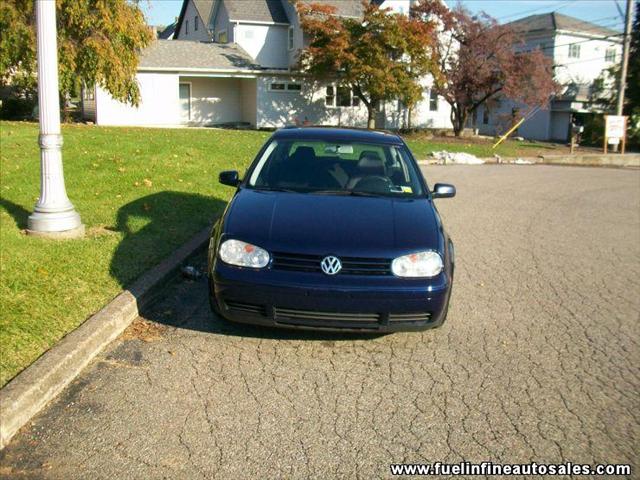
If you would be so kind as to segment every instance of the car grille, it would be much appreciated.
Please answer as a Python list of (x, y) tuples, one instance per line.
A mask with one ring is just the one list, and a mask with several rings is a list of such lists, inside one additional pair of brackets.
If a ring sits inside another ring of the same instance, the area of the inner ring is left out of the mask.
[(275, 306), (271, 308), (264, 305), (257, 305), (238, 302), (226, 301), (225, 303), (228, 309), (239, 313), (248, 313), (267, 318), (272, 318), (277, 324), (302, 326), (359, 329), (368, 329), (375, 330), (384, 324), (395, 325), (401, 324), (408, 325), (415, 325), (429, 323), (432, 318), (431, 312), (395, 313), (390, 314), (382, 313), (362, 313), (330, 312), (285, 308)]
[[(339, 257), (342, 265), (339, 275), (391, 275), (391, 260), (387, 259), (351, 257)], [(279, 270), (300, 271), (307, 272), (322, 272), (320, 265), (324, 256), (287, 253), (273, 253), (273, 261), (272, 268)]]

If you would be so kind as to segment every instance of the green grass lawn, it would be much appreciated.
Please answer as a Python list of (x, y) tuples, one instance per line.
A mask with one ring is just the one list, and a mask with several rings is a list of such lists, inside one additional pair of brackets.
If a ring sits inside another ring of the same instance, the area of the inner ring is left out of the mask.
[(438, 137), (430, 139), (420, 133), (405, 136), (406, 141), (417, 159), (422, 160), (429, 158), (431, 152), (444, 150), (452, 152), (462, 151), (483, 158), (493, 157), (495, 153), (503, 157), (533, 157), (543, 153), (568, 153), (567, 147), (537, 142), (508, 140), (494, 149), (492, 148), (493, 140), (484, 139), (452, 138), (442, 138)]
[[(37, 145), (38, 125), (33, 123), (0, 122), (0, 204), (0, 386), (4, 384), (66, 334), (103, 306), (142, 273), (156, 264), (220, 214), (233, 189), (217, 184), (217, 174), (224, 169), (245, 169), (270, 133), (265, 132), (204, 129), (168, 129), (112, 128), (67, 124), (63, 129), (64, 141), (63, 154), (67, 190), (87, 229), (87, 236), (80, 240), (54, 241), (26, 236), (22, 232), (39, 194), (39, 150)], [(429, 140), (415, 134), (407, 140), (419, 159), (425, 159), (432, 150), (466, 151), (481, 156), (491, 156), (490, 144)], [(510, 142), (498, 150), (502, 156), (523, 148), (518, 142)]]
[(214, 219), (222, 210), (234, 189), (217, 184), (217, 173), (224, 169), (244, 170), (269, 134), (262, 132), (179, 129), (106, 128), (77, 125), (64, 126), (63, 155), (67, 190), (87, 229), (86, 238), (79, 240), (54, 241), (27, 236), (22, 233), (39, 193), (39, 152), (37, 144), (38, 124), (2, 122), (0, 126), (1, 161), (0, 210), (0, 386), (4, 384), (66, 334), (103, 306), (142, 273), (152, 267)]

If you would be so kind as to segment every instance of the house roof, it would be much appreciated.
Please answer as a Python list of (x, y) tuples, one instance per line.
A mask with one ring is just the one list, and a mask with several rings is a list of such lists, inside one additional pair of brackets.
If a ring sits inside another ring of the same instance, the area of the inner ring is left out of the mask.
[(160, 39), (164, 39), (164, 40), (173, 38), (174, 32), (175, 34), (176, 26), (177, 22), (174, 22), (158, 32), (158, 38)]
[(361, 0), (324, 0), (320, 3), (332, 6), (336, 9), (336, 13), (338, 16), (351, 17), (362, 17), (364, 12), (363, 5)]
[(224, 0), (224, 4), (227, 10), (230, 20), (241, 21), (249, 21), (275, 23), (290, 23), (282, 4), (282, 0), (253, 0), (249, 2), (245, 0)]
[(530, 32), (547, 31), (555, 31), (559, 30), (605, 36), (618, 35), (620, 32), (589, 22), (555, 12), (533, 15), (507, 23), (517, 31), (528, 33)]
[(174, 69), (178, 70), (199, 68), (200, 69), (223, 70), (255, 70), (260, 68), (242, 48), (235, 44), (224, 44), (193, 41), (158, 40), (142, 51), (139, 68), (146, 69)]

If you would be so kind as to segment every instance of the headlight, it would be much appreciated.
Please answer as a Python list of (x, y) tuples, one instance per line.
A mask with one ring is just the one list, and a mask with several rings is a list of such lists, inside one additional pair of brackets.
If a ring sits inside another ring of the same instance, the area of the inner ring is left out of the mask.
[(393, 273), (397, 276), (404, 277), (433, 277), (439, 274), (443, 269), (443, 262), (441, 257), (436, 251), (424, 251), (399, 257), (393, 260), (391, 268)]
[(220, 247), (219, 254), (221, 260), (228, 264), (245, 267), (256, 268), (263, 268), (268, 265), (270, 258), (269, 253), (265, 250), (254, 245), (237, 240), (231, 239), (223, 242)]

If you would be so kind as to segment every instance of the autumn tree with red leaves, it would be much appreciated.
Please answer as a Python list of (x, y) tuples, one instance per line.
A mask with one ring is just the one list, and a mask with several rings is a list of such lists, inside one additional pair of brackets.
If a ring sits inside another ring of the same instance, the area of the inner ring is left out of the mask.
[(309, 40), (308, 46), (301, 52), (299, 64), (301, 70), (321, 81), (338, 81), (349, 86), (366, 107), (368, 112), (368, 128), (375, 128), (375, 116), (381, 102), (399, 98), (410, 109), (422, 98), (421, 78), (436, 71), (437, 63), (431, 56), (435, 48), (435, 23), (411, 18), (405, 15), (393, 14), (387, 9), (381, 9), (375, 4), (363, 2), (363, 18), (348, 18), (337, 16), (334, 6), (318, 3), (305, 3), (299, 0), (296, 4), (302, 29)]
[(451, 12), (440, 0), (422, 0), (412, 7), (411, 17), (432, 25), (437, 18), (439, 32), (436, 53), (433, 57), (438, 59), (439, 75), (434, 76), (434, 88), (437, 94), (443, 97), (451, 107), (451, 120), (455, 134), (460, 136), (470, 115), (483, 104), (503, 97), (531, 108), (545, 107), (557, 89), (552, 70), (552, 61), (538, 49), (531, 51), (518, 51), (517, 45), (522, 44), (522, 38), (509, 26), (499, 25), (496, 20), (485, 14), (473, 16), (461, 6)]

